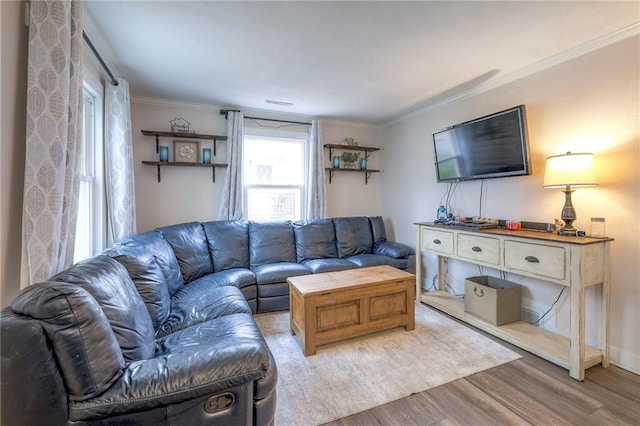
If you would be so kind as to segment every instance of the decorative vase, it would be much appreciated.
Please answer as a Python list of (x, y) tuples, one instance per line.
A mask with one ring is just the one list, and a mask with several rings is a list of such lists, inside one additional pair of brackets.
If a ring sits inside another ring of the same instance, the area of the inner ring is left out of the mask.
[(360, 161), (360, 169), (362, 170), (366, 170), (367, 164), (367, 159), (363, 158)]
[(209, 148), (203, 148), (203, 157), (202, 157), (204, 165), (205, 164), (210, 164), (211, 162), (211, 149)]
[(333, 156), (332, 161), (332, 168), (339, 168), (340, 166), (340, 157), (336, 155), (337, 156)]
[(168, 154), (169, 156), (168, 150), (168, 146), (160, 146), (159, 149), (159, 160), (162, 162), (168, 162)]

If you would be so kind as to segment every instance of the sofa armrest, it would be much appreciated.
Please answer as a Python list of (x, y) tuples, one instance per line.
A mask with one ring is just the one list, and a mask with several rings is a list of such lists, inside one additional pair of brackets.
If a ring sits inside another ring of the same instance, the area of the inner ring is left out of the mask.
[(156, 356), (152, 359), (133, 362), (128, 365), (120, 379), (108, 390), (97, 398), (70, 404), (70, 417), (73, 421), (98, 419), (138, 411), (146, 411), (177, 404), (230, 389), (239, 385), (252, 383), (265, 375), (269, 368), (269, 350), (250, 314), (232, 314), (189, 327), (158, 340)]
[(405, 244), (397, 242), (384, 241), (375, 243), (374, 248), (374, 254), (387, 256), (398, 259), (399, 258), (406, 258), (410, 256), (415, 255), (415, 250), (409, 246)]
[(1, 360), (0, 405), (2, 406), (0, 424), (5, 425), (13, 425), (26, 424), (33, 425), (56, 424), (67, 424), (67, 393), (51, 347), (40, 321), (16, 314), (7, 307), (0, 313), (0, 344)]

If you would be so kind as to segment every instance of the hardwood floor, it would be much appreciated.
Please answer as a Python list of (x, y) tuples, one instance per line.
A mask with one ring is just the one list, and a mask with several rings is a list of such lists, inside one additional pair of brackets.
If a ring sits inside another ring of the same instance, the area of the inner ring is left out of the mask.
[(584, 383), (570, 378), (566, 370), (485, 333), (479, 332), (520, 354), (523, 358), (470, 376), (327, 424), (338, 426), (406, 425), (436, 425), (440, 426), (459, 425), (583, 425), (640, 425), (640, 376), (614, 366), (606, 368), (595, 366), (587, 370)]

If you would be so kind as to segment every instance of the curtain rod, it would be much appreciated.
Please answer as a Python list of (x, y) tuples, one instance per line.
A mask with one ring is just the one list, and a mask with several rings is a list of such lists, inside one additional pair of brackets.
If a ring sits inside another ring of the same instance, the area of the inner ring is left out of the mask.
[[(293, 121), (285, 120), (273, 119), (254, 117), (248, 116), (244, 116), (245, 119), (251, 119), (264, 121), (275, 122), (294, 124), (303, 125), (307, 125), (307, 126), (311, 125), (311, 123), (305, 122)], [(224, 115), (226, 119), (226, 116), (227, 118), (229, 112), (241, 112), (238, 110), (230, 110), (224, 109), (226, 110), (220, 110), (220, 115)]]
[(105, 70), (111, 81), (111, 84), (117, 86), (118, 82), (117, 80), (109, 69), (96, 49), (90, 40), (86, 32), (83, 31), (83, 38), (93, 53), (100, 63), (104, 70)]

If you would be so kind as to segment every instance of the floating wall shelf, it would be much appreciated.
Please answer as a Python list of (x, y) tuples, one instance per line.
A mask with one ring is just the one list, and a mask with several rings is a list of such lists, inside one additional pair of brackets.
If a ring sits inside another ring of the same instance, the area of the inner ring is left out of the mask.
[[(329, 159), (332, 160), (334, 149), (342, 150), (359, 151), (364, 153), (364, 159), (368, 161), (371, 152), (379, 151), (381, 148), (352, 145), (332, 144), (324, 144), (324, 148), (329, 148)], [(365, 185), (367, 184), (372, 173), (379, 173), (381, 170), (369, 169), (361, 169), (339, 168), (330, 167), (324, 169), (329, 172), (329, 184), (331, 184), (335, 172), (353, 172), (365, 174)]]
[(215, 184), (215, 169), (218, 167), (226, 167), (229, 165), (222, 163), (212, 163), (208, 164), (202, 163), (180, 162), (171, 162), (149, 161), (142, 161), (142, 164), (147, 165), (153, 165), (157, 167), (157, 176), (158, 182), (161, 182), (161, 167), (166, 166), (196, 167), (207, 167), (212, 168), (213, 181)]

